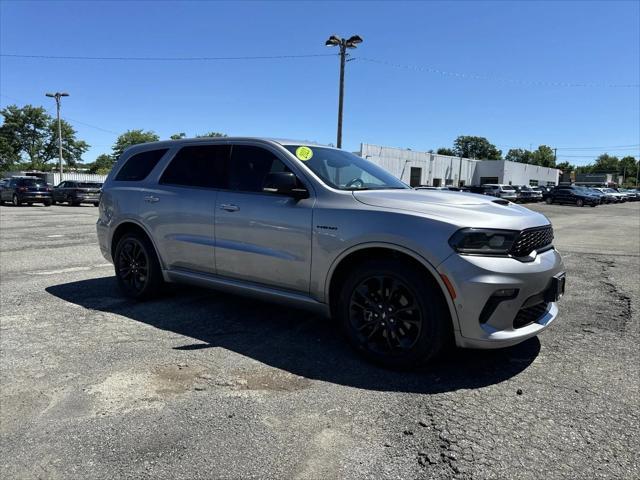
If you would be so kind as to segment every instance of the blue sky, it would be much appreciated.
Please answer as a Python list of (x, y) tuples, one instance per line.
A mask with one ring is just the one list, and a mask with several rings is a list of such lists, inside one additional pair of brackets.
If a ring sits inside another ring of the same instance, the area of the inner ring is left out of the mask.
[[(582, 165), (601, 153), (640, 155), (640, 2), (350, 2), (32, 2), (3, 0), (0, 4), (0, 49), (2, 54), (114, 57), (210, 57), (291, 55), (338, 53), (323, 44), (329, 34), (360, 34), (365, 40), (347, 65), (343, 147), (355, 151), (364, 142), (425, 150), (450, 145), (459, 134), (485, 136), (502, 149), (542, 144), (559, 147), (558, 158)], [(118, 133), (135, 128), (154, 130), (163, 138), (180, 131), (190, 136), (212, 130), (229, 134), (297, 138), (335, 144), (338, 76), (338, 57), (329, 56), (297, 59), (197, 61), (140, 61), (31, 59), (7, 57), (0, 58), (0, 105), (33, 103), (55, 110), (53, 101), (44, 97), (45, 91), (66, 90), (72, 95), (63, 100), (63, 115), (92, 146), (84, 161), (93, 161), (98, 154), (109, 151)], [(364, 58), (394, 63), (404, 67), (370, 62)], [(428, 70), (463, 74), (451, 75)]]

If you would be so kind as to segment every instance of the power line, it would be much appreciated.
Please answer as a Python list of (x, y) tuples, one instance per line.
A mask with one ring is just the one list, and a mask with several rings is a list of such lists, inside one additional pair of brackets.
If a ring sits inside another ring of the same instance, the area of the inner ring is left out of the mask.
[(623, 88), (636, 88), (640, 86), (638, 83), (630, 84), (597, 83), (587, 82), (581, 83), (526, 80), (491, 76), (472, 73), (455, 72), (442, 70), (426, 66), (420, 66), (400, 64), (392, 62), (365, 57), (356, 57), (357, 60), (388, 66), (401, 69), (420, 71), (438, 74), (444, 76), (476, 80), (485, 80), (529, 86), (571, 87), (600, 87)]
[(259, 60), (282, 59), (312, 58), (319, 57), (333, 57), (337, 55), (333, 53), (321, 54), (282, 55), (258, 56), (240, 56), (218, 57), (148, 57), (98, 56), (70, 56), (38, 55), (8, 54), (2, 53), (0, 57), (15, 58), (37, 59), (56, 60), (84, 60), (99, 61), (103, 60), (110, 61), (213, 61), (236, 60)]

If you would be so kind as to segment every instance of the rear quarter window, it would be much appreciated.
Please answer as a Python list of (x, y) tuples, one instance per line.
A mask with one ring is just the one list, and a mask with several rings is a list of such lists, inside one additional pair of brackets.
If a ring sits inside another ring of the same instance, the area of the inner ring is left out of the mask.
[(140, 181), (145, 179), (157, 164), (168, 149), (159, 149), (157, 150), (150, 150), (136, 154), (129, 158), (117, 174), (115, 180), (118, 181)]

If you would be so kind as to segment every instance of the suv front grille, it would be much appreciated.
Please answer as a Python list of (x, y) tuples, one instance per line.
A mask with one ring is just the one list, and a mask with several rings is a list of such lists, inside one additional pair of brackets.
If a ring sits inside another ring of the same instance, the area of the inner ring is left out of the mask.
[(531, 307), (521, 309), (516, 316), (513, 323), (513, 328), (521, 328), (525, 326), (535, 322), (542, 317), (547, 310), (549, 303), (547, 302), (543, 302), (538, 304)]
[(535, 250), (539, 250), (552, 244), (554, 236), (553, 235), (553, 230), (551, 225), (547, 225), (547, 226), (529, 229), (522, 231), (513, 245), (510, 252), (514, 257), (525, 257)]

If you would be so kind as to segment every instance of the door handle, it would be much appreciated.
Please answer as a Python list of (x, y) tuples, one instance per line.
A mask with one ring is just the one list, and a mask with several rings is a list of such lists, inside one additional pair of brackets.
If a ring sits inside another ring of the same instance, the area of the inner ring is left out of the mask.
[(145, 202), (152, 203), (158, 202), (160, 200), (159, 197), (156, 197), (151, 195), (149, 196), (145, 196), (144, 199)]
[(228, 212), (235, 212), (240, 210), (240, 207), (234, 204), (222, 204), (220, 207), (220, 209)]

